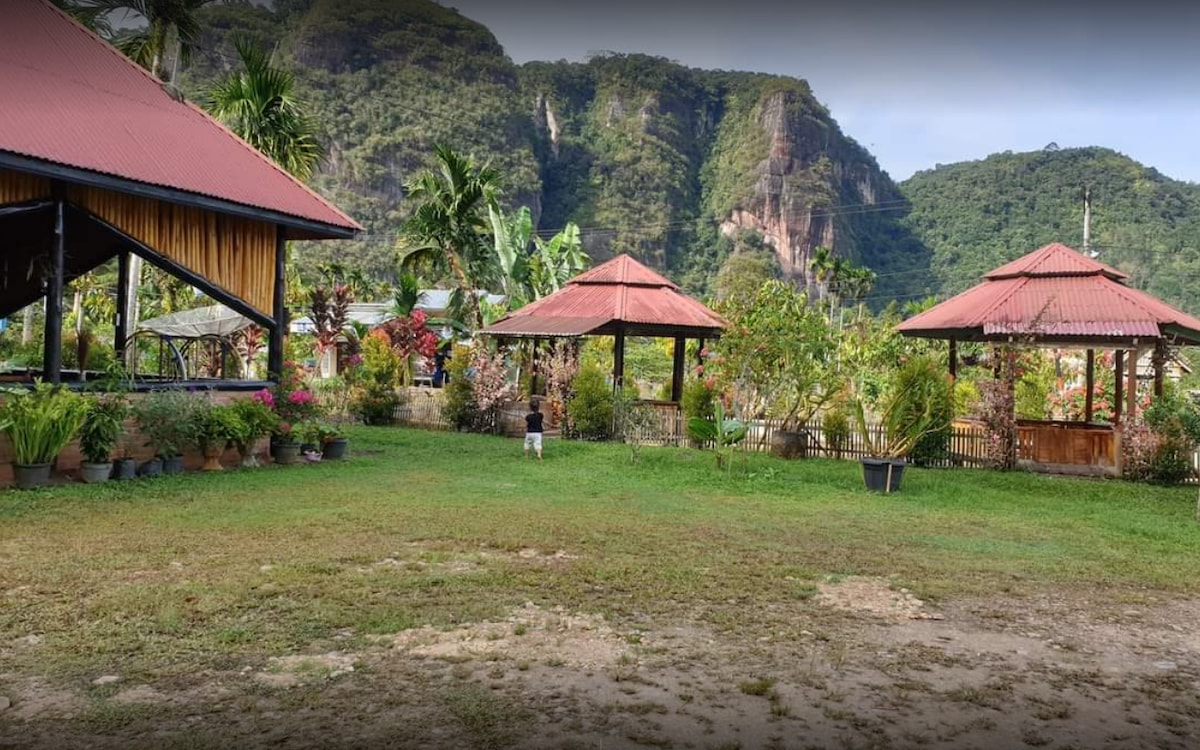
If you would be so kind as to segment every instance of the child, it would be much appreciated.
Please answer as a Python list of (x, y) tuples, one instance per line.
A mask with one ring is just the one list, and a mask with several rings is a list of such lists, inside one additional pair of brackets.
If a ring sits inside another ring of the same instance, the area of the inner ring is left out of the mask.
[(539, 402), (535, 399), (530, 402), (530, 411), (525, 417), (527, 427), (524, 445), (524, 454), (527, 460), (530, 454), (530, 449), (534, 448), (538, 460), (542, 461), (543, 415), (539, 410)]

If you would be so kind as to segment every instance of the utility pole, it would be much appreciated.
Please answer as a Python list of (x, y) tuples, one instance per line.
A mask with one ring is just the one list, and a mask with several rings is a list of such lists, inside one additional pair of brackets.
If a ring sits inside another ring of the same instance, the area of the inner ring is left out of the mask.
[(1082, 248), (1083, 253), (1088, 257), (1095, 257), (1091, 249), (1091, 192), (1089, 186), (1084, 186), (1083, 196), (1084, 204), (1084, 218)]

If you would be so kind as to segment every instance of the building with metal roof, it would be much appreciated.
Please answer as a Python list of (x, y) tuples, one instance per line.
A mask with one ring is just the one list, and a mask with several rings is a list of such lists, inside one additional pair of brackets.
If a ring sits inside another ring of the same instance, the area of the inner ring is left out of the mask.
[[(182, 279), (225, 306), (269, 329), (269, 370), (276, 374), (281, 366), (285, 325), (283, 267), (287, 240), (349, 238), (362, 228), (359, 224), (196, 107), (176, 97), (156, 79), (46, 0), (13, 0), (0, 23), (0, 232), (4, 259), (0, 271), (0, 318), (46, 296), (45, 378), (55, 383), (61, 379), (61, 301), (64, 284), (117, 257), (121, 276), (118, 310), (125, 310), (129, 258), (134, 255)], [(116, 319), (118, 349), (126, 340), (125, 320)]]

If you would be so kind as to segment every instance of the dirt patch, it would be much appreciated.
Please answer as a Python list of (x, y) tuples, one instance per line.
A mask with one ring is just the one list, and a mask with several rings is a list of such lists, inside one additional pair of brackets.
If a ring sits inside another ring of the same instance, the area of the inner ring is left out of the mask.
[(286, 688), (319, 683), (353, 673), (360, 658), (358, 654), (342, 652), (328, 652), (321, 654), (303, 654), (274, 657), (268, 660), (267, 665), (259, 671), (245, 670), (255, 681), (271, 687)]
[(389, 637), (392, 647), (406, 654), (454, 660), (467, 659), (501, 659), (585, 668), (593, 668), (614, 665), (628, 650), (628, 643), (598, 615), (569, 612), (560, 606), (545, 610), (530, 601), (502, 621), (469, 624), (449, 631), (428, 627), (406, 631)]
[(887, 620), (899, 621), (933, 619), (943, 619), (941, 614), (926, 611), (926, 604), (905, 588), (896, 588), (887, 579), (853, 576), (819, 582), (816, 603), (844, 611), (868, 615)]

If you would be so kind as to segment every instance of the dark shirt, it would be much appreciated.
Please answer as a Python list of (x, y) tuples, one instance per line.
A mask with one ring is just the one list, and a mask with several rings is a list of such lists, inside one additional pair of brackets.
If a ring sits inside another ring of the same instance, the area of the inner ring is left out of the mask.
[(539, 412), (531, 412), (526, 415), (525, 418), (527, 425), (527, 433), (543, 433), (543, 414)]

